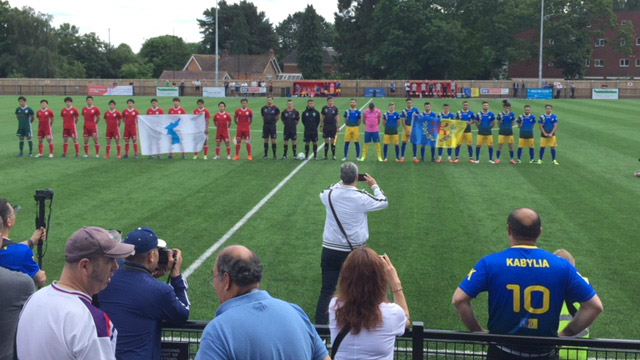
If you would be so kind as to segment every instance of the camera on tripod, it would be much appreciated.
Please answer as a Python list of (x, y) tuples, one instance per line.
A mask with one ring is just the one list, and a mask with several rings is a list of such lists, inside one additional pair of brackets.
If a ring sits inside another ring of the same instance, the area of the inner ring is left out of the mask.
[(34, 196), (35, 201), (39, 202), (41, 201), (52, 200), (54, 195), (54, 191), (51, 189), (45, 189), (43, 190), (36, 190), (36, 192)]

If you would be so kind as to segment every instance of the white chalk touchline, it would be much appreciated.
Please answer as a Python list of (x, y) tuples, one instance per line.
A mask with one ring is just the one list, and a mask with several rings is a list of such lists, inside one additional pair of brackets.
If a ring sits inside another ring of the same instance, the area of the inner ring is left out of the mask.
[[(246, 214), (229, 230), (209, 248), (203, 253), (183, 272), (182, 276), (186, 279), (197, 270), (206, 261), (230, 238), (254, 215), (294, 176), (310, 161), (310, 159), (306, 159), (299, 165), (274, 188), (266, 195)], [(373, 99), (369, 99), (360, 110), (364, 109)], [(325, 145), (324, 141), (318, 148), (318, 153)], [(344, 123), (339, 129), (340, 132), (345, 126)]]

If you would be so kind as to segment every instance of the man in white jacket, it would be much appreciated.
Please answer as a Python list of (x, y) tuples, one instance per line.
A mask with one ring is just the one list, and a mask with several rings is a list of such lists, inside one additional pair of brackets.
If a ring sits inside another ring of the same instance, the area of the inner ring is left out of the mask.
[[(320, 198), (326, 209), (326, 217), (323, 236), (323, 246), (321, 259), (322, 277), (322, 287), (316, 310), (315, 324), (328, 324), (328, 307), (332, 296), (334, 295), (342, 264), (353, 249), (365, 246), (369, 237), (368, 220), (368, 212), (385, 209), (388, 205), (387, 198), (378, 185), (375, 179), (368, 174), (359, 179), (357, 166), (349, 161), (341, 165), (340, 175), (341, 181), (321, 193)], [(371, 188), (373, 195), (357, 188), (359, 180), (365, 181)]]

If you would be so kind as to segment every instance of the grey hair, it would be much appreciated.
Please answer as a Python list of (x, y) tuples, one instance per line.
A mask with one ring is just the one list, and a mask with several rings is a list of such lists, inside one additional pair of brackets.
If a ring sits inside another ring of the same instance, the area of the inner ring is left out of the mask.
[(235, 257), (228, 252), (221, 253), (218, 258), (217, 263), (218, 276), (223, 277), (225, 273), (229, 275), (232, 282), (241, 287), (252, 285), (260, 282), (263, 274), (263, 265), (257, 255), (252, 250), (250, 259), (246, 259)]
[(343, 183), (346, 184), (352, 184), (357, 181), (358, 173), (358, 169), (357, 165), (352, 162), (346, 162), (341, 165), (340, 173), (340, 177)]

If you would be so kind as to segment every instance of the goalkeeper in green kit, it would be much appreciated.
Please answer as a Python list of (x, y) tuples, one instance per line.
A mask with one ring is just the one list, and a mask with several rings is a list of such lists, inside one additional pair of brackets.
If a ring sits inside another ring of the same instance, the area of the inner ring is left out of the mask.
[(15, 114), (18, 121), (18, 126), (17, 135), (19, 139), (19, 153), (18, 157), (24, 156), (24, 143), (26, 137), (29, 147), (29, 157), (33, 157), (32, 125), (34, 118), (35, 113), (31, 108), (27, 106), (27, 99), (23, 96), (18, 97), (19, 107), (15, 109)]

